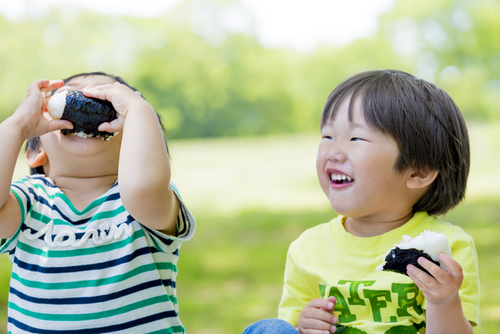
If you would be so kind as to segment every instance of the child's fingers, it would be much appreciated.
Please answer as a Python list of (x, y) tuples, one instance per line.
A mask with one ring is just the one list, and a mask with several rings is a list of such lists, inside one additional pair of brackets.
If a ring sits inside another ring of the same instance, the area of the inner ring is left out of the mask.
[(101, 131), (113, 133), (123, 130), (124, 120), (122, 117), (118, 116), (116, 119), (110, 122), (106, 122), (99, 125), (98, 130)]
[[(416, 267), (416, 266), (409, 264), (407, 267), (407, 274), (421, 290), (427, 288), (432, 290), (437, 288), (438, 283), (435, 278)], [(419, 263), (432, 274), (432, 268), (426, 268), (425, 264)]]
[(448, 273), (454, 277), (462, 277), (463, 275), (463, 270), (459, 263), (449, 256), (443, 253), (439, 253), (439, 261), (446, 265), (448, 268)]
[(47, 132), (58, 131), (56, 130), (67, 129), (71, 129), (73, 128), (73, 124), (70, 122), (66, 120), (52, 120), (48, 122), (47, 128)]
[(49, 84), (50, 81), (46, 79), (42, 79), (34, 81), (28, 86), (28, 94), (36, 94), (40, 93), (41, 89)]
[(52, 80), (51, 82), (50, 80), (47, 86), (42, 88), (42, 92), (44, 92), (46, 93), (64, 86), (64, 81), (62, 80)]
[(320, 308), (328, 311), (333, 309), (336, 303), (330, 300), (326, 300), (321, 298), (314, 298), (316, 299), (312, 299), (308, 304), (307, 307), (316, 308)]
[(309, 307), (311, 308), (305, 308), (302, 313), (302, 317), (305, 319), (312, 319), (326, 323), (331, 325), (337, 322), (337, 317), (332, 315), (330, 312), (323, 310), (324, 309)]
[(335, 297), (328, 297), (327, 300), (333, 303), (334, 303), (334, 306), (337, 302), (337, 301)]
[(305, 334), (327, 334), (334, 333), (336, 329), (335, 326), (331, 326), (330, 328), (326, 329), (302, 329), (300, 332), (300, 333)]
[[(334, 332), (335, 328), (334, 323), (330, 320), (325, 320), (318, 318), (310, 318), (304, 317), (299, 320), (299, 327), (301, 333), (327, 333)], [(321, 311), (325, 314), (327, 312)]]
[(106, 90), (102, 90), (100, 87), (102, 86), (98, 86), (90, 89), (86, 89), (82, 91), (83, 95), (84, 95), (87, 97), (95, 98), (103, 100), (106, 100)]
[(423, 257), (419, 257), (421, 258), (418, 258), (418, 263), (425, 269), (429, 272), (431, 276), (439, 281), (441, 281), (440, 279), (444, 273), (440, 266), (439, 266), (434, 263)]
[(34, 89), (38, 88), (38, 90), (43, 91), (48, 91), (62, 87), (64, 85), (64, 81), (62, 80), (55, 80), (42, 79), (32, 82), (28, 87), (28, 92), (30, 89)]

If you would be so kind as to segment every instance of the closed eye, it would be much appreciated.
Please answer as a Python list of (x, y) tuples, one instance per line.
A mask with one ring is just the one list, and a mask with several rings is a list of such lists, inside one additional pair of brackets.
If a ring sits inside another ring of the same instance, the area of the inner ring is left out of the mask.
[(324, 136), (321, 138), (330, 140), (333, 138), (330, 136)]

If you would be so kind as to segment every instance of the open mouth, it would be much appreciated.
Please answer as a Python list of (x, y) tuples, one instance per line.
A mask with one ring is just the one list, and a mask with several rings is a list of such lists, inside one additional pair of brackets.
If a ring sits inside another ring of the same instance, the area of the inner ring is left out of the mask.
[(351, 177), (344, 174), (339, 174), (333, 173), (330, 175), (332, 183), (337, 184), (348, 184), (353, 182), (355, 180), (351, 178)]

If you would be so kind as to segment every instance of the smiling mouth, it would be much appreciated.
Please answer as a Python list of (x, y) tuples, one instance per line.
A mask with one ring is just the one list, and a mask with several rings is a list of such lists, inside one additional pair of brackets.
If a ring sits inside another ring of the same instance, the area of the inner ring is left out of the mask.
[(355, 180), (351, 178), (351, 177), (344, 174), (335, 174), (333, 173), (330, 175), (332, 183), (337, 184), (348, 184), (353, 182)]

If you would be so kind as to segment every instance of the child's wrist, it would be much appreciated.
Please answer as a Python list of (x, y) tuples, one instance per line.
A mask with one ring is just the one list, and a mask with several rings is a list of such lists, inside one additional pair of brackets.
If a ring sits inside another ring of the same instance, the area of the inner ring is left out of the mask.
[(26, 134), (30, 131), (28, 129), (29, 127), (26, 121), (23, 117), (19, 117), (15, 115), (13, 115), (9, 117), (3, 122), (6, 124), (6, 129), (10, 130), (12, 135), (19, 134), (20, 139), (24, 139), (25, 140), (29, 138), (30, 137)]
[(461, 309), (461, 301), (460, 297), (458, 293), (456, 293), (456, 295), (449, 299), (444, 302), (436, 303), (434, 303), (428, 300), (428, 308), (430, 307), (436, 309), (434, 310), (442, 309), (446, 311), (453, 307), (460, 307)]

